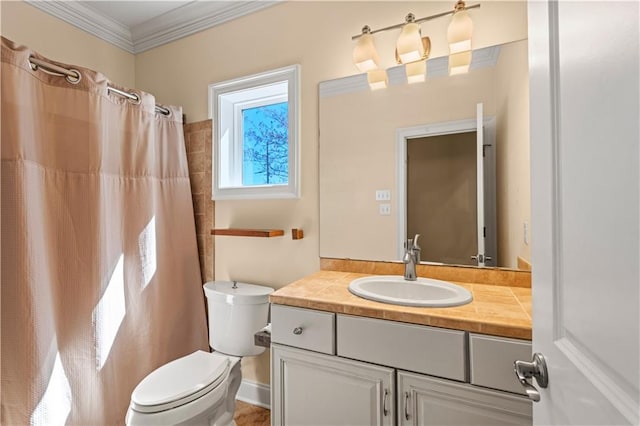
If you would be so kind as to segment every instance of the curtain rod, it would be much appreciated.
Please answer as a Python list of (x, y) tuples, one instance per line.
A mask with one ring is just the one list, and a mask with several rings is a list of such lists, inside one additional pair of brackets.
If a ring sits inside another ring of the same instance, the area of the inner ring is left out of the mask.
[[(43, 71), (53, 75), (64, 77), (69, 83), (76, 84), (80, 81), (82, 76), (78, 70), (72, 69), (67, 69), (31, 56), (30, 56), (29, 60), (31, 68), (34, 70), (41, 68)], [(129, 93), (107, 85), (107, 91), (112, 92), (133, 101), (138, 102), (140, 101), (140, 97), (135, 93)], [(155, 111), (167, 116), (171, 114), (170, 110), (159, 105), (155, 105)]]

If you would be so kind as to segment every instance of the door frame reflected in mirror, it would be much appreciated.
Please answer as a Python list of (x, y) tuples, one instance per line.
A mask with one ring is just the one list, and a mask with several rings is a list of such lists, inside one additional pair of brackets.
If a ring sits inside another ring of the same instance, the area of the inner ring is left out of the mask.
[[(396, 169), (398, 173), (397, 178), (397, 201), (396, 206), (398, 214), (397, 233), (397, 260), (402, 259), (404, 252), (403, 243), (411, 236), (407, 235), (408, 220), (407, 197), (407, 173), (408, 169), (407, 144), (410, 139), (474, 132), (478, 131), (478, 118), (434, 123), (429, 123), (421, 125), (396, 129)], [(481, 145), (492, 147), (490, 156), (486, 157), (484, 169), (488, 169), (486, 173), (478, 171), (478, 180), (482, 174), (482, 191), (479, 179), (476, 193), (483, 201), (482, 205), (476, 204), (478, 211), (476, 229), (479, 243), (482, 234), (484, 242), (482, 246), (478, 243), (478, 250), (484, 257), (489, 256), (492, 260), (468, 266), (496, 266), (497, 254), (496, 209), (495, 160), (495, 148), (496, 140), (495, 136), (496, 120), (494, 116), (481, 117), (484, 143)], [(423, 255), (422, 263), (443, 265), (448, 263), (431, 261)], [(428, 240), (423, 237), (422, 245), (429, 244)]]

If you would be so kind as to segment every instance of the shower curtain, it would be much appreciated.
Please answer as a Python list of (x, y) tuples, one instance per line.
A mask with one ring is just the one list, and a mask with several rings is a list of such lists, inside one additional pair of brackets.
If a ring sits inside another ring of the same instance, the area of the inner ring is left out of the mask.
[(67, 424), (90, 425), (123, 424), (132, 390), (145, 375), (162, 364), (199, 349), (208, 350), (205, 312), (200, 276), (189, 179), (179, 108), (169, 107), (170, 116), (154, 112), (155, 99), (147, 93), (136, 92), (141, 99), (138, 104), (107, 91), (108, 80), (99, 73), (76, 66), (58, 65), (78, 70), (83, 78), (77, 83), (30, 66), (29, 56), (53, 62), (22, 46), (2, 38), (1, 62), (1, 424)]

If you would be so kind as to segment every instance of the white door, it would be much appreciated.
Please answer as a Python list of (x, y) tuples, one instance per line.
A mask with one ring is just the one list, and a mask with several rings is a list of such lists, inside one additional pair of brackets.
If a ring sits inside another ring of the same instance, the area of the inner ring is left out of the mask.
[(496, 129), (496, 121), (495, 117), (488, 117), (483, 120), (483, 141), (484, 149), (483, 153), (484, 197), (484, 255), (485, 266), (495, 267), (498, 266), (497, 248), (497, 211), (496, 188), (496, 154), (497, 150)]
[(529, 42), (532, 185), (533, 350), (546, 356), (549, 375), (549, 386), (541, 391), (541, 401), (534, 405), (534, 424), (639, 424), (640, 287), (639, 142), (639, 2), (551, 2), (545, 0), (529, 2)]
[(483, 103), (477, 103), (476, 132), (477, 137), (476, 146), (477, 191), (477, 240), (478, 244), (477, 261), (479, 267), (485, 266), (485, 239), (484, 228), (485, 224), (484, 189), (484, 152), (483, 109)]

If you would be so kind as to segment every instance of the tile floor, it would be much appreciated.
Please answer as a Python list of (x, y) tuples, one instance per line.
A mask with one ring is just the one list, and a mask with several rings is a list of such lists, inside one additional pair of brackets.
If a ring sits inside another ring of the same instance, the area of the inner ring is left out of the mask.
[(237, 400), (236, 403), (236, 409), (234, 417), (237, 426), (270, 426), (270, 410), (242, 402)]

